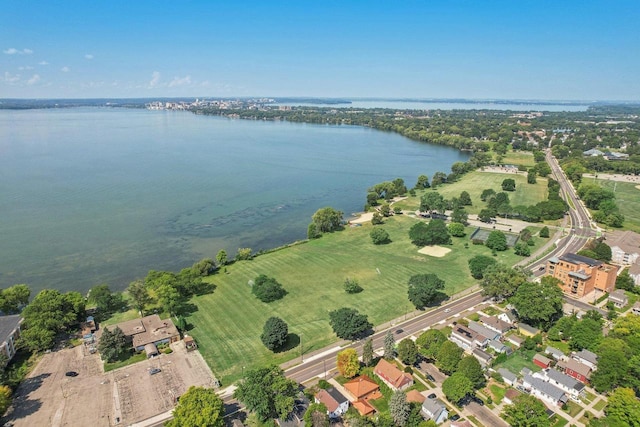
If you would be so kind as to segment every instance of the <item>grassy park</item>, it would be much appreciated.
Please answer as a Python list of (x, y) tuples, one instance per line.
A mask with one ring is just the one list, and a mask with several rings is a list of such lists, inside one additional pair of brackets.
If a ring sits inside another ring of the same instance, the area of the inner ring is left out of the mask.
[(601, 179), (583, 178), (583, 183), (591, 184), (596, 183), (602, 187), (615, 192), (615, 197), (616, 203), (625, 218), (623, 226), (624, 230), (631, 230), (636, 232), (640, 232), (640, 190), (635, 183), (619, 182)]
[[(489, 248), (468, 244), (468, 238), (453, 238), (452, 251), (441, 259), (422, 254), (409, 240), (408, 230), (417, 219), (406, 216), (388, 218), (382, 227), (389, 233), (392, 243), (374, 246), (369, 235), (372, 226), (368, 224), (325, 235), (319, 239), (262, 255), (250, 261), (241, 261), (227, 267), (227, 273), (221, 272), (207, 279), (217, 286), (214, 293), (194, 298), (197, 309), (187, 320), (195, 327), (189, 332), (196, 338), (201, 352), (218, 377), (227, 384), (240, 377), (243, 369), (274, 363), (280, 363), (300, 356), (301, 346), (305, 354), (335, 342), (336, 338), (329, 324), (328, 312), (344, 306), (355, 308), (368, 315), (371, 322), (376, 325), (412, 312), (413, 308), (407, 298), (407, 282), (411, 275), (422, 273), (435, 273), (446, 282), (445, 291), (449, 296), (475, 284), (469, 273), (467, 259), (478, 254), (491, 255)], [(279, 316), (288, 323), (291, 336), (289, 350), (275, 355), (266, 349), (259, 339), (265, 321), (272, 316)], [(248, 282), (260, 274), (275, 277), (289, 293), (281, 300), (266, 304), (256, 299)], [(347, 294), (342, 287), (346, 278), (357, 279), (364, 291), (357, 294)], [(509, 250), (498, 253), (497, 258), (504, 263), (513, 264), (520, 258)], [(473, 231), (469, 227), (467, 237)], [(543, 239), (537, 239), (540, 246)]]

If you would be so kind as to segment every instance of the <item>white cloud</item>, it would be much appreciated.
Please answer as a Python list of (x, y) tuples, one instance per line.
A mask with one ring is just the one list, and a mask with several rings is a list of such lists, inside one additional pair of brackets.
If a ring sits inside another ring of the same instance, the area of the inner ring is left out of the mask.
[(93, 54), (86, 54), (84, 55), (85, 59), (90, 60), (91, 60), (95, 57), (94, 56)]
[(33, 53), (33, 50), (26, 48), (22, 50), (19, 50), (15, 48), (9, 48), (3, 51), (3, 53), (10, 55), (16, 55), (14, 54), (23, 55), (28, 55)]
[(63, 67), (59, 70), (63, 72), (65, 72), (66, 73), (70, 71), (70, 68), (66, 66)]
[(19, 81), (20, 79), (20, 74), (12, 75), (8, 72), (6, 72), (5, 71), (3, 80), (8, 83), (14, 83)]
[(27, 82), (28, 85), (33, 85), (39, 82), (40, 81), (40, 77), (38, 74), (34, 74)]
[(161, 72), (155, 71), (152, 73), (152, 77), (150, 81), (149, 82), (149, 87), (152, 88), (156, 87), (159, 85), (161, 76), (160, 73)]
[(18, 69), (22, 71), (23, 70), (31, 70), (34, 68), (31, 66), (22, 66), (18, 68)]
[(191, 84), (191, 79), (190, 75), (181, 78), (179, 77), (174, 77), (174, 79), (170, 82), (168, 86), (171, 87), (182, 86)]
[(48, 65), (50, 64), (46, 61), (42, 61), (37, 64), (42, 65), (44, 65), (42, 66)]

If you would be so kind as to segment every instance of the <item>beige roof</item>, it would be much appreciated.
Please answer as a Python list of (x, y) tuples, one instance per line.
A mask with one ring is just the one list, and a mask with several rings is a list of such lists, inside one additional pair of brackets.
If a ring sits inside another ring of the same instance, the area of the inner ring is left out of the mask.
[(611, 247), (617, 246), (623, 250), (628, 253), (640, 253), (640, 234), (636, 233), (632, 231), (612, 231), (607, 233), (606, 244)]
[(569, 369), (585, 377), (588, 377), (591, 371), (590, 367), (584, 364), (573, 359), (570, 359), (566, 361), (560, 361), (557, 366), (563, 369)]
[(425, 396), (418, 391), (414, 389), (415, 390), (410, 390), (406, 395), (407, 402), (416, 402), (421, 404), (426, 400)]
[(118, 326), (127, 337), (132, 337), (133, 345), (136, 348), (150, 343), (154, 343), (180, 335), (178, 331), (171, 319), (161, 320), (157, 313), (140, 319), (136, 319), (120, 323), (116, 325), (108, 327), (111, 330)]

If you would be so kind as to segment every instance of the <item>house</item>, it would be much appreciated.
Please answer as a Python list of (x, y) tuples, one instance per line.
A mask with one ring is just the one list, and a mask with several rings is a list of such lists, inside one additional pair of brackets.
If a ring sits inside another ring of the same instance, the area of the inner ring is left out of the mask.
[(613, 302), (614, 306), (617, 308), (621, 308), (627, 305), (628, 303), (628, 298), (623, 289), (617, 289), (608, 296), (608, 301)]
[(565, 361), (560, 361), (557, 366), (560, 369), (566, 374), (572, 377), (585, 384), (587, 383), (591, 372), (591, 368), (584, 364), (573, 359), (569, 359)]
[(327, 412), (330, 418), (338, 418), (345, 413), (346, 413), (349, 407), (349, 400), (337, 390), (332, 387), (327, 389), (322, 389), (316, 394), (315, 399), (316, 403), (323, 403), (327, 408)]
[(640, 315), (640, 301), (638, 301), (632, 306), (631, 310), (632, 314), (639, 315)]
[(148, 343), (156, 345), (165, 344), (176, 342), (180, 340), (180, 334), (171, 319), (160, 320), (162, 319), (156, 314), (141, 318), (119, 323), (119, 324), (107, 327), (110, 331), (117, 327), (120, 328), (126, 337), (132, 340), (132, 345), (136, 351), (143, 351)]
[(468, 328), (473, 331), (491, 340), (499, 340), (502, 334), (501, 333), (484, 326), (477, 322), (473, 321), (469, 321)]
[(406, 395), (407, 402), (413, 402), (417, 403), (422, 404), (425, 400), (426, 399), (424, 395), (418, 391), (414, 389), (415, 390), (410, 390)]
[(515, 324), (517, 322), (517, 318), (513, 312), (511, 311), (507, 311), (499, 314), (497, 317), (504, 322), (505, 322), (511, 325)]
[(398, 369), (396, 365), (389, 362), (384, 359), (380, 359), (380, 360), (374, 369), (374, 373), (388, 386), (394, 391), (403, 390), (413, 385), (413, 376)]
[(520, 375), (524, 377), (524, 376), (531, 375), (533, 373), (529, 368), (525, 367), (523, 367), (520, 372)]
[(550, 346), (547, 346), (544, 353), (550, 356), (557, 361), (566, 359), (567, 358), (565, 354), (560, 350)]
[(353, 398), (353, 400), (368, 399), (377, 399), (383, 396), (380, 393), (378, 384), (367, 376), (366, 375), (362, 375), (347, 382), (343, 385), (346, 390)]
[(421, 411), (427, 420), (433, 420), (436, 424), (440, 424), (447, 420), (448, 416), (448, 411), (443, 403), (438, 399), (427, 399), (423, 402)]
[(19, 315), (7, 315), (5, 316), (0, 316), (0, 338), (2, 342), (0, 351), (6, 356), (7, 362), (11, 360), (16, 353), (16, 344), (21, 332), (21, 325), (23, 321), (22, 317)]
[(515, 389), (511, 388), (509, 388), (505, 393), (504, 398), (503, 396), (503, 401), (505, 405), (511, 405), (517, 397), (521, 395), (522, 393)]
[(362, 399), (360, 400), (353, 401), (351, 405), (363, 416), (366, 416), (374, 414), (376, 410), (375, 409), (368, 401), (369, 400)]
[(513, 327), (510, 323), (504, 321), (495, 316), (486, 317), (481, 319), (482, 324), (487, 328), (493, 331), (498, 333), (502, 336), (507, 332)]
[(461, 420), (457, 421), (452, 421), (450, 425), (452, 427), (474, 427), (473, 423), (472, 425), (468, 420)]
[(537, 377), (563, 390), (572, 400), (579, 401), (581, 397), (585, 395), (585, 385), (571, 376), (565, 374), (554, 369), (546, 369), (533, 375), (533, 377)]
[(476, 347), (484, 348), (488, 345), (489, 339), (486, 337), (460, 324), (456, 324), (451, 331), (450, 340), (460, 347), (464, 350), (470, 350)]
[(529, 325), (525, 323), (519, 323), (518, 328), (519, 333), (527, 337), (532, 337), (540, 333), (540, 330)]
[(565, 392), (557, 387), (539, 378), (534, 377), (530, 375), (526, 375), (523, 379), (523, 385), (525, 389), (529, 390), (532, 395), (542, 400), (555, 405), (560, 406), (568, 401), (568, 398)]
[(496, 340), (491, 340), (488, 345), (488, 347), (492, 349), (498, 353), (505, 353), (509, 354), (512, 352), (511, 348), (507, 346), (501, 342)]
[(637, 263), (640, 259), (640, 234), (630, 231), (613, 231), (611, 232), (607, 232), (607, 244), (610, 246), (612, 254), (611, 261), (618, 264), (627, 265), (632, 265)]
[(540, 354), (535, 354), (537, 355), (534, 355), (532, 360), (534, 364), (535, 364), (543, 369), (549, 368), (550, 367), (552, 360)]
[(183, 339), (184, 344), (187, 351), (192, 351), (196, 349), (197, 349), (197, 345), (195, 341), (192, 336), (185, 335)]
[(597, 355), (594, 353), (585, 349), (573, 354), (573, 359), (586, 365), (590, 367), (592, 371), (597, 370)]
[(640, 286), (640, 262), (637, 262), (629, 267), (628, 272), (630, 277), (633, 279), (635, 286)]
[(583, 152), (583, 156), (590, 157), (595, 157), (604, 155), (605, 154), (601, 151), (594, 148)]
[(474, 348), (471, 353), (480, 363), (482, 367), (486, 369), (491, 363), (493, 357), (491, 354), (484, 351), (478, 348)]
[(508, 342), (519, 348), (523, 343), (524, 341), (521, 337), (512, 334), (508, 336), (504, 339)]
[(609, 293), (614, 290), (615, 282), (617, 275), (618, 268), (612, 265), (594, 259), (571, 253), (567, 253), (559, 257), (553, 257), (548, 260), (546, 270), (548, 274), (560, 280), (562, 283), (561, 287), (564, 293), (575, 298), (580, 298), (590, 293), (595, 289)]
[(496, 371), (502, 376), (504, 382), (510, 386), (514, 386), (517, 381), (517, 376), (507, 369), (505, 368), (500, 368)]

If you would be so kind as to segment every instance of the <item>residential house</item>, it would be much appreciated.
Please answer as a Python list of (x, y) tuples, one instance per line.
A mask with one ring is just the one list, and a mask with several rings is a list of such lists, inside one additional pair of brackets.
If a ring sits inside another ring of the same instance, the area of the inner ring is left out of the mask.
[(608, 293), (613, 292), (618, 269), (617, 267), (594, 259), (571, 253), (567, 253), (559, 257), (552, 257), (547, 262), (547, 273), (552, 276), (560, 280), (562, 283), (561, 287), (564, 293), (576, 298), (580, 298), (590, 293), (595, 289)]
[(460, 324), (456, 324), (452, 330), (449, 339), (460, 347), (465, 350), (470, 350), (476, 347), (484, 348), (488, 345), (489, 339), (486, 337)]
[(502, 376), (504, 382), (510, 386), (514, 386), (517, 381), (517, 376), (507, 369), (505, 368), (500, 368), (496, 371)]
[(448, 411), (445, 405), (438, 399), (426, 399), (422, 405), (422, 411), (425, 418), (429, 420), (433, 420), (436, 424), (440, 424), (447, 420), (448, 416)]
[(552, 360), (540, 354), (537, 354), (533, 356), (533, 363), (542, 368), (543, 369), (549, 368), (551, 364)]
[(477, 322), (473, 321), (469, 321), (468, 328), (473, 331), (483, 336), (488, 338), (490, 340), (499, 340), (502, 334), (501, 333), (484, 326)]
[(143, 351), (148, 344), (152, 344), (156, 346), (160, 344), (166, 344), (180, 341), (180, 334), (171, 319), (161, 320), (157, 313), (138, 319), (122, 322), (116, 325), (107, 327), (110, 331), (117, 327), (120, 328), (126, 337), (132, 340), (132, 345), (136, 351)]
[(451, 427), (475, 427), (474, 425), (467, 420), (465, 419), (462, 420), (454, 421), (451, 422)]
[(601, 151), (594, 148), (583, 152), (583, 156), (590, 157), (604, 156), (604, 152)]
[(554, 369), (546, 369), (544, 370), (533, 374), (533, 377), (537, 377), (563, 390), (572, 400), (579, 401), (581, 397), (585, 395), (585, 385), (571, 376), (565, 374)]
[(525, 336), (526, 337), (532, 337), (539, 334), (540, 330), (525, 323), (519, 323), (518, 328), (519, 333)]
[(362, 375), (351, 380), (345, 383), (344, 387), (351, 396), (352, 398), (352, 406), (363, 416), (369, 415), (375, 412), (375, 409), (369, 402), (372, 398), (373, 400), (381, 398), (382, 396), (377, 383), (365, 375)]
[(9, 362), (14, 356), (16, 352), (16, 344), (21, 332), (21, 325), (23, 321), (22, 317), (19, 315), (8, 315), (4, 316), (0, 316), (0, 338), (2, 342), (0, 351), (5, 355)]
[(628, 271), (629, 275), (633, 280), (636, 286), (640, 286), (640, 262), (637, 262), (629, 267)]
[(618, 264), (627, 265), (632, 265), (640, 261), (640, 234), (630, 231), (614, 231), (610, 232), (607, 232), (607, 245), (611, 247), (612, 256), (611, 261)]
[(513, 326), (509, 323), (502, 320), (494, 316), (489, 316), (491, 317), (486, 317), (479, 319), (485, 327), (500, 334), (501, 336), (508, 332)]
[(414, 389), (407, 392), (406, 397), (407, 402), (413, 402), (421, 404), (426, 400), (426, 398), (423, 394), (418, 391)]
[(521, 395), (522, 393), (515, 389), (511, 388), (510, 388), (506, 391), (502, 401), (505, 405), (511, 405), (517, 397)]
[(506, 337), (505, 336), (505, 340), (510, 343), (519, 348), (523, 343), (524, 341), (525, 340), (517, 335), (513, 334)]
[(471, 351), (472, 355), (478, 360), (482, 367), (486, 369), (491, 363), (493, 356), (489, 353), (478, 348), (476, 348)]
[(517, 318), (513, 312), (511, 311), (507, 311), (499, 314), (497, 317), (501, 320), (507, 323), (512, 325), (516, 323), (517, 322)]
[(354, 401), (350, 404), (363, 416), (366, 416), (374, 414), (376, 410), (375, 409), (368, 401), (368, 400), (363, 399), (361, 400)]
[(594, 353), (585, 349), (573, 354), (573, 359), (586, 365), (590, 367), (592, 371), (597, 370), (597, 355)]
[(507, 346), (503, 343), (499, 341), (495, 340), (490, 340), (492, 341), (489, 341), (488, 347), (492, 349), (498, 353), (505, 353), (509, 354), (512, 352), (511, 348)]
[(608, 296), (608, 301), (613, 302), (614, 306), (617, 308), (621, 308), (627, 305), (628, 303), (628, 298), (623, 289), (617, 289)]
[(557, 387), (539, 378), (534, 377), (530, 375), (526, 375), (523, 379), (523, 385), (525, 389), (529, 390), (532, 395), (542, 400), (555, 405), (560, 406), (568, 401), (568, 397), (564, 391)]
[(550, 346), (547, 346), (544, 353), (550, 356), (557, 361), (563, 360), (567, 358), (567, 356), (560, 350)]
[(531, 375), (533, 373), (532, 370), (526, 367), (523, 367), (520, 372), (520, 375), (524, 377), (524, 376)]
[(374, 369), (374, 373), (388, 386), (394, 391), (403, 390), (413, 385), (414, 381), (411, 375), (400, 370), (396, 365), (389, 362), (384, 359), (380, 359), (380, 360)]
[(632, 306), (631, 310), (632, 314), (639, 315), (640, 315), (640, 301), (638, 301)]
[(346, 413), (349, 407), (349, 400), (337, 390), (332, 387), (327, 389), (322, 389), (316, 394), (315, 399), (316, 403), (323, 403), (327, 408), (327, 412), (330, 418), (335, 419)]
[(576, 360), (572, 359), (567, 360), (558, 362), (557, 367), (563, 371), (566, 374), (572, 377), (585, 384), (589, 383), (588, 382), (591, 371), (590, 367)]

